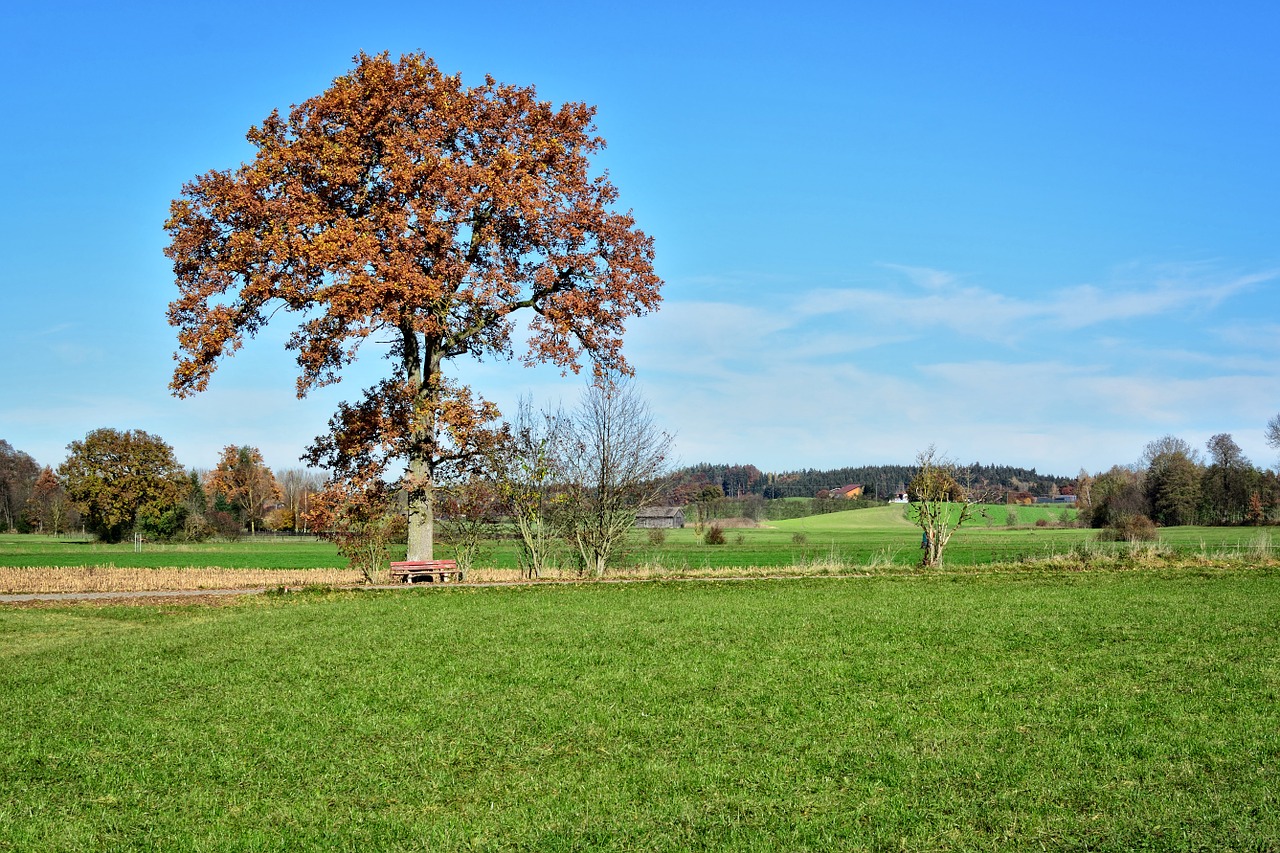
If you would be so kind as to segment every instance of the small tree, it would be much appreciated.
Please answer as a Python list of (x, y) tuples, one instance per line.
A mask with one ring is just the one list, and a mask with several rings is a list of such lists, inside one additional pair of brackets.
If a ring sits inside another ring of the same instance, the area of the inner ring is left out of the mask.
[(961, 487), (956, 476), (960, 472), (952, 461), (938, 455), (934, 446), (930, 446), (917, 455), (918, 473), (907, 488), (912, 501), (910, 512), (911, 518), (922, 530), (923, 566), (932, 568), (941, 564), (944, 551), (952, 535), (963, 525), (978, 513), (978, 503), (990, 499), (985, 490)]
[(41, 471), (34, 484), (29, 502), (31, 514), (41, 532), (56, 535), (66, 530), (72, 510), (66, 493), (52, 469), (46, 466)]
[(667, 488), (666, 476), (672, 437), (655, 426), (650, 410), (628, 378), (605, 379), (589, 386), (571, 420), (564, 464), (567, 491), (565, 501), (567, 535), (578, 555), (582, 571), (599, 578), (634, 527), (637, 509), (656, 504)]
[[(205, 514), (205, 519), (208, 532), (221, 537), (227, 541), (236, 542), (241, 538), (244, 528), (240, 520), (230, 512), (218, 509), (214, 509)], [(197, 528), (192, 531), (192, 535), (199, 536), (207, 531)]]
[(390, 544), (405, 536), (405, 519), (396, 502), (394, 494), (384, 483), (378, 481), (369, 483), (332, 485), (313, 500), (308, 522), (320, 537), (334, 543), (341, 554), (348, 559), (350, 568), (360, 571), (365, 582), (372, 583), (375, 577), (390, 561)]
[[(1088, 508), (1087, 517), (1088, 524), (1094, 528), (1111, 527), (1129, 517), (1142, 516), (1150, 517), (1151, 511), (1145, 483), (1146, 470), (1138, 467), (1116, 465), (1107, 471), (1098, 474), (1091, 484), (1091, 502)], [(1082, 509), (1082, 518), (1086, 512)]]
[(266, 465), (258, 448), (231, 445), (224, 448), (218, 464), (208, 477), (206, 487), (210, 492), (223, 495), (236, 509), (243, 523), (249, 528), (251, 533), (256, 533), (257, 524), (263, 517), (265, 504), (269, 500), (282, 498), (283, 493), (270, 469)]
[(1133, 543), (1156, 541), (1158, 536), (1155, 524), (1146, 516), (1141, 514), (1133, 514), (1117, 518), (1099, 531), (1098, 537), (1100, 541), (1126, 542)]
[(464, 574), (473, 568), (485, 541), (493, 537), (501, 514), (502, 500), (498, 489), (489, 479), (473, 477), (466, 481), (442, 489), (439, 503), (440, 509), (438, 520), (443, 542), (453, 546), (457, 566)]
[(519, 562), (523, 575), (529, 578), (538, 578), (551, 566), (558, 545), (557, 502), (562, 498), (563, 460), (562, 450), (568, 423), (560, 411), (534, 412), (530, 398), (523, 398), (519, 401), (515, 426), (508, 440), (494, 459), (499, 491), (521, 543)]

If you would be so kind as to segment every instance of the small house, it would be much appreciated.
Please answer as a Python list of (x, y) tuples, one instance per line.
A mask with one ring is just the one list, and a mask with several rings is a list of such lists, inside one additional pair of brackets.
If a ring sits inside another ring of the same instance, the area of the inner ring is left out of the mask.
[(686, 525), (683, 510), (679, 507), (646, 507), (637, 511), (635, 524), (636, 528), (664, 528), (669, 529), (682, 528)]

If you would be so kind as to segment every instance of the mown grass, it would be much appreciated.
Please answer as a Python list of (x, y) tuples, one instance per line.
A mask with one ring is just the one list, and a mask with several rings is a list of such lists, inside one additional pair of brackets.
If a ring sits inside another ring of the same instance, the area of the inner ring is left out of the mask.
[(1280, 573), (1173, 569), (1160, 572), (951, 576), (711, 583), (689, 582), (312, 595), (257, 599), (229, 608), (78, 607), (0, 614), (0, 850), (891, 850), (1280, 850)]

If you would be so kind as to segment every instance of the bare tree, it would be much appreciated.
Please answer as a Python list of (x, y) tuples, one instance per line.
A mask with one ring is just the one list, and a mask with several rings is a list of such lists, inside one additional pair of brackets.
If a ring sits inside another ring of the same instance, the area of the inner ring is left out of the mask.
[(1268, 420), (1264, 433), (1267, 444), (1273, 449), (1280, 450), (1280, 414), (1277, 414)]
[(475, 565), (485, 541), (495, 537), (502, 508), (501, 490), (489, 479), (477, 476), (441, 488), (437, 506), (439, 510), (436, 519), (441, 542), (453, 546), (456, 563), (464, 577)]
[(600, 577), (635, 525), (636, 511), (657, 503), (667, 490), (668, 462), (672, 437), (656, 427), (650, 409), (629, 379), (607, 377), (588, 387), (571, 419), (564, 463), (566, 492), (564, 500), (567, 537), (579, 556), (582, 572)]
[(913, 502), (910, 509), (913, 520), (922, 530), (923, 567), (935, 567), (941, 564), (944, 551), (954, 532), (980, 512), (979, 504), (990, 501), (994, 495), (986, 489), (969, 483), (967, 488), (961, 485), (957, 477), (967, 479), (967, 471), (960, 470), (953, 461), (938, 454), (934, 446), (930, 446), (917, 455), (918, 474), (909, 485), (907, 490)]
[(278, 481), (282, 489), (285, 504), (294, 530), (307, 533), (307, 520), (309, 516), (311, 498), (323, 489), (323, 477), (313, 469), (303, 468), (282, 469), (278, 475)]
[(1149, 469), (1154, 466), (1158, 467), (1164, 461), (1170, 458), (1180, 456), (1184, 457), (1196, 465), (1201, 465), (1202, 461), (1200, 452), (1183, 439), (1171, 435), (1167, 435), (1147, 444), (1139, 463), (1142, 468)]
[(563, 448), (568, 425), (567, 420), (560, 410), (535, 412), (530, 398), (522, 398), (518, 404), (516, 420), (509, 440), (495, 465), (500, 491), (521, 542), (519, 561), (523, 573), (530, 578), (540, 577), (553, 561), (558, 542), (555, 503), (563, 478)]

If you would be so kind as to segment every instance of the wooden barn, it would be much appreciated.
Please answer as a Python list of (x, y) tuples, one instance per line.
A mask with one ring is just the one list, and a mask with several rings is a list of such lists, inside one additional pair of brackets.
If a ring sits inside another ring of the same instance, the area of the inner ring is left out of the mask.
[(686, 525), (683, 511), (680, 507), (647, 507), (637, 511), (635, 526), (639, 528), (682, 528)]

